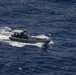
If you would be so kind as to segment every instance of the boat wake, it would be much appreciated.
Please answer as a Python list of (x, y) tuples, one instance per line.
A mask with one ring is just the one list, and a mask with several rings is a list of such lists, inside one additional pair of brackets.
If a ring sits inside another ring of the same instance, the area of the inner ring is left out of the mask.
[[(12, 46), (19, 47), (23, 47), (27, 45), (31, 45), (36, 46), (42, 48), (44, 45), (44, 43), (41, 43), (41, 42), (33, 44), (29, 43), (24, 43), (12, 41), (11, 42), (9, 38), (13, 33), (12, 32), (12, 28), (4, 26), (0, 26), (0, 42), (6, 43)], [(41, 35), (33, 36), (31, 37), (44, 38), (49, 39), (49, 37), (48, 37), (43, 34)], [(49, 45), (53, 44), (55, 43), (51, 40), (48, 44)]]

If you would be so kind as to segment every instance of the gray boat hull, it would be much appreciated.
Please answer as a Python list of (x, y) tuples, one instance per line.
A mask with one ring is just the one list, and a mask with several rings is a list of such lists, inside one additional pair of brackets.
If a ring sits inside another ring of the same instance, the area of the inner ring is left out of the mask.
[(40, 42), (45, 43), (49, 43), (50, 41), (50, 39), (47, 39), (35, 38), (32, 37), (28, 39), (23, 39), (14, 37), (10, 37), (8, 38), (12, 41), (15, 41), (25, 43), (36, 43)]

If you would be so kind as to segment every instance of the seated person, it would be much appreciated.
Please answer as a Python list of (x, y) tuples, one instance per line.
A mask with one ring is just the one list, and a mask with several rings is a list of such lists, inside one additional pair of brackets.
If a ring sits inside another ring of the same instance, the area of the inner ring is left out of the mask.
[(27, 31), (24, 31), (24, 38), (28, 39), (29, 37), (29, 35)]
[(21, 34), (17, 33), (15, 33), (11, 36), (14, 37), (21, 38)]
[(27, 39), (29, 38), (28, 32), (25, 30), (21, 33), (21, 37)]

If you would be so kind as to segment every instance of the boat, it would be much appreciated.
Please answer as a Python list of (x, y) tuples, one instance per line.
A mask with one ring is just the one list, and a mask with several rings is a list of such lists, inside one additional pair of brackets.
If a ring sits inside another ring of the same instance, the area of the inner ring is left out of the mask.
[(15, 41), (25, 43), (36, 43), (40, 42), (44, 43), (48, 43), (52, 40), (48, 39), (40, 38), (32, 36), (30, 36), (26, 30), (14, 30), (13, 33), (15, 34), (10, 35), (12, 36), (8, 38), (12, 41)]

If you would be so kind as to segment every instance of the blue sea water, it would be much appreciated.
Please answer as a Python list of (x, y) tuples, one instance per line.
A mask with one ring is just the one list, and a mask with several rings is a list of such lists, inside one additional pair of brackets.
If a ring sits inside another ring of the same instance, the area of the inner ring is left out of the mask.
[[(0, 75), (76, 75), (76, 1), (74, 0), (0, 0), (0, 24), (2, 25), (11, 27), (13, 29), (26, 29), (28, 30), (30, 34), (35, 35), (40, 34), (44, 34), (50, 37), (54, 42), (54, 44), (48, 49), (46, 51), (41, 49), (42, 48), (35, 47), (37, 46), (33, 46), (17, 47), (11, 46), (7, 44), (0, 43)], [(51, 36), (48, 35), (51, 34)]]

